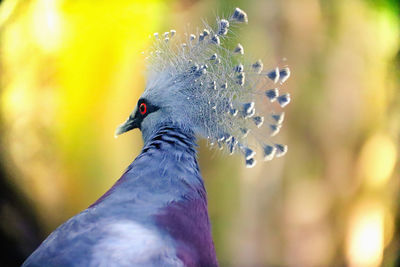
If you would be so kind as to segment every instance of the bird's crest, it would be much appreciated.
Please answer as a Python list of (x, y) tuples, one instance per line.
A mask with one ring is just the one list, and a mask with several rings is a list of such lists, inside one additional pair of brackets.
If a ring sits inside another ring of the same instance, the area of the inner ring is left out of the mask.
[[(270, 160), (274, 158), (283, 156), (287, 150), (287, 146), (275, 143), (272, 139), (280, 130), (284, 117), (283, 109), (290, 101), (290, 93), (281, 93), (279, 87), (290, 77), (290, 71), (288, 67), (276, 68), (265, 70), (262, 61), (247, 62), (245, 56), (245, 49), (239, 43), (232, 48), (226, 47), (224, 43), (231, 32), (231, 27), (237, 24), (248, 22), (247, 14), (237, 7), (229, 18), (217, 19), (217, 26), (213, 28), (207, 25), (202, 29), (193, 34), (184, 34), (182, 42), (174, 29), (162, 34), (156, 33), (151, 37), (155, 39), (152, 48), (146, 58), (148, 62), (148, 79), (145, 94), (155, 94), (165, 97), (167, 103), (169, 98), (173, 98), (173, 102), (176, 107), (176, 116), (184, 116), (189, 126), (198, 134), (208, 139), (211, 146), (226, 150), (231, 154), (238, 152), (243, 154), (247, 167), (253, 167), (256, 162), (255, 157), (256, 151), (260, 151), (263, 160)], [(156, 90), (164, 90), (160, 94)]]

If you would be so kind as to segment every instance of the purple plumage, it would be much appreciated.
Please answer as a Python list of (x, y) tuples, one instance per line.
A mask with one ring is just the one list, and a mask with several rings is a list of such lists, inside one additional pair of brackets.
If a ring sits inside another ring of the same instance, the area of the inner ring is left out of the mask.
[(218, 266), (214, 246), (212, 239), (209, 219), (208, 218), (206, 198), (202, 198), (192, 199), (188, 198), (182, 201), (172, 203), (162, 210), (160, 214), (156, 216), (156, 222), (161, 228), (166, 229), (168, 233), (175, 241), (177, 248), (177, 257), (187, 266)]

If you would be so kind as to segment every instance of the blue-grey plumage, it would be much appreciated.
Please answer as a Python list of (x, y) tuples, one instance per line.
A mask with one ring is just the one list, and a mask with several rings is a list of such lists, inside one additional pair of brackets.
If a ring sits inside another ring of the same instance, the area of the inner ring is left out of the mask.
[[(158, 128), (145, 145), (141, 154), (137, 157), (118, 181), (108, 192), (89, 208), (69, 220), (52, 233), (26, 261), (23, 266), (192, 266), (190, 263), (197, 263), (193, 266), (217, 266), (214, 247), (211, 236), (209, 219), (207, 213), (207, 203), (205, 190), (196, 159), (195, 140), (192, 132), (168, 125)], [(197, 235), (183, 234), (197, 231)], [(174, 211), (179, 206), (179, 212)]]

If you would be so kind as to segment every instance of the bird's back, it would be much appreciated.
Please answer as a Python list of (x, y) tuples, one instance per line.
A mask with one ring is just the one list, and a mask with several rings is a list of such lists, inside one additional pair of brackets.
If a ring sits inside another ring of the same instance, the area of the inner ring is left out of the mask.
[(165, 126), (160, 128), (146, 144), (142, 152), (128, 168), (124, 174), (111, 189), (87, 209), (69, 220), (52, 233), (26, 261), (23, 266), (217, 266), (214, 247), (211, 236), (205, 189), (200, 175), (196, 158), (195, 141), (192, 133), (185, 132), (175, 127)]

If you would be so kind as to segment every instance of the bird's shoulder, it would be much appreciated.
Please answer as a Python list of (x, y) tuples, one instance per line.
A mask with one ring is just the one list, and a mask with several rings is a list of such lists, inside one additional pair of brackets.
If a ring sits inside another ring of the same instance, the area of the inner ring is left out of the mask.
[(40, 246), (27, 260), (23, 266), (66, 266), (182, 266), (182, 262), (177, 258), (176, 253), (169, 237), (160, 233), (156, 228), (136, 221), (127, 219), (121, 220), (100, 219), (93, 223), (88, 222), (95, 219), (90, 217), (90, 211), (86, 210), (66, 222), (50, 235)]

